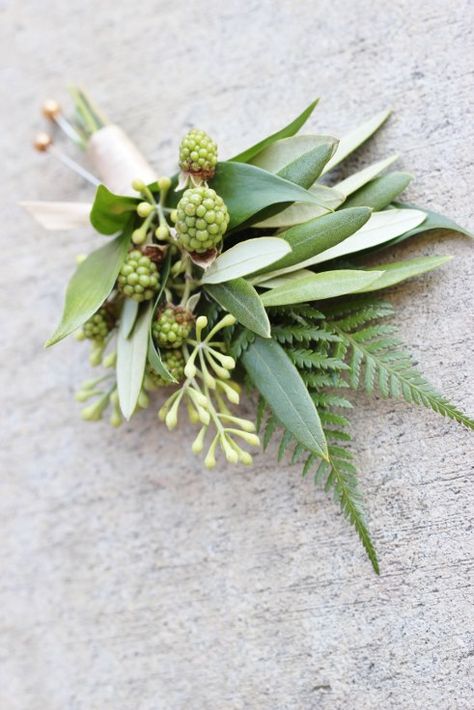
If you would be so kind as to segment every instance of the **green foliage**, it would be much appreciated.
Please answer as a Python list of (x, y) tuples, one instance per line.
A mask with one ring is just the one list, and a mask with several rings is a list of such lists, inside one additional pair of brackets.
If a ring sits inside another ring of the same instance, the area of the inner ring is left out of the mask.
[(345, 207), (367, 206), (375, 210), (381, 210), (388, 206), (399, 194), (405, 190), (413, 177), (407, 173), (399, 172), (394, 172), (380, 177), (378, 177), (369, 182), (351, 195), (345, 203)]
[(100, 233), (104, 235), (112, 235), (122, 230), (130, 220), (132, 214), (135, 213), (139, 200), (133, 197), (116, 195), (109, 190), (105, 185), (99, 185), (96, 192), (90, 215), (90, 220), (93, 227)]
[(249, 282), (242, 278), (238, 278), (224, 283), (216, 284), (210, 284), (205, 287), (206, 291), (226, 310), (236, 317), (238, 322), (255, 333), (265, 338), (269, 338), (271, 333), (270, 324), (266, 311), (257, 292)]

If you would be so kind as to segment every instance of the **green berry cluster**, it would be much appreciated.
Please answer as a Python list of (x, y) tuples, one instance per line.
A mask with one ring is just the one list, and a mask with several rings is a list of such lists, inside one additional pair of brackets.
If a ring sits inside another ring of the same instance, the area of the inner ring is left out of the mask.
[(159, 276), (156, 264), (147, 256), (137, 249), (133, 249), (128, 254), (121, 268), (118, 278), (118, 288), (124, 295), (138, 302), (140, 302), (151, 299), (157, 290), (159, 282)]
[(205, 131), (198, 129), (192, 129), (186, 135), (181, 142), (179, 152), (179, 158), (180, 166), (183, 171), (197, 176), (204, 180), (210, 179), (214, 174), (217, 161), (217, 145), (208, 135)]
[[(184, 379), (184, 372), (185, 362), (183, 352), (179, 349), (169, 349), (162, 353), (161, 359), (164, 365), (177, 382), (182, 382)], [(162, 386), (169, 385), (170, 383), (162, 378), (149, 364), (146, 373), (152, 384), (157, 387)]]
[(229, 213), (223, 200), (212, 188), (201, 186), (186, 190), (177, 206), (177, 215), (176, 230), (181, 246), (187, 251), (192, 252), (203, 253), (211, 249), (218, 247), (226, 231), (229, 221)]
[(175, 306), (172, 304), (168, 304), (160, 311), (157, 318), (153, 324), (152, 329), (153, 337), (159, 348), (174, 348), (181, 347), (187, 340), (193, 327), (194, 319), (192, 313), (180, 306)]
[(83, 337), (95, 341), (104, 341), (110, 330), (111, 330), (112, 322), (111, 316), (105, 308), (101, 308), (85, 322), (82, 328)]

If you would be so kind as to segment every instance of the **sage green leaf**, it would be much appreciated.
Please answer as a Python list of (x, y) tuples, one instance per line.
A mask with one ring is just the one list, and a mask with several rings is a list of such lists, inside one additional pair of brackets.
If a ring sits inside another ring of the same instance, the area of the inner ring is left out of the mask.
[(320, 99), (316, 99), (296, 118), (289, 124), (280, 130), (248, 148), (231, 159), (232, 161), (245, 163), (249, 161), (260, 152), (273, 143), (281, 139), (287, 138), (295, 135), (310, 117), (319, 100)]
[(374, 282), (363, 288), (358, 292), (368, 292), (377, 290), (391, 286), (405, 280), (435, 269), (441, 266), (453, 258), (450, 256), (432, 256), (430, 257), (420, 257), (398, 262), (393, 262), (385, 264), (381, 264), (368, 268), (369, 271), (375, 270), (379, 271), (383, 271), (382, 275)]
[(265, 307), (276, 306), (308, 302), (337, 297), (341, 295), (359, 291), (373, 282), (382, 275), (383, 271), (343, 270), (334, 270), (301, 277), (300, 279), (295, 279), (284, 285), (280, 286), (262, 294), (261, 299)]
[(265, 338), (269, 338), (271, 334), (270, 323), (264, 307), (258, 294), (251, 284), (243, 278), (237, 279), (220, 284), (207, 285), (205, 289), (215, 301), (234, 316), (245, 327), (255, 333)]
[(260, 228), (277, 228), (288, 227), (308, 221), (324, 215), (337, 209), (345, 201), (345, 195), (332, 188), (322, 185), (316, 184), (309, 188), (309, 192), (316, 196), (317, 204), (313, 204), (300, 202), (296, 202), (276, 214), (273, 214), (267, 217), (261, 217), (252, 226)]
[(135, 212), (139, 200), (133, 197), (116, 195), (108, 190), (104, 185), (99, 185), (96, 192), (90, 215), (90, 220), (93, 227), (100, 233), (106, 235), (112, 235), (124, 229), (131, 217), (131, 213)]
[(265, 281), (258, 281), (256, 276), (255, 281), (256, 285), (260, 288), (267, 288), (272, 289), (289, 283), (304, 276), (310, 276), (314, 274), (314, 272), (308, 269), (300, 269), (300, 270), (281, 275), (268, 278), (268, 275), (265, 275)]
[[(152, 315), (152, 304), (148, 303), (143, 311), (138, 317), (132, 333), (126, 338), (126, 327), (129, 321), (127, 316), (120, 321), (117, 339), (117, 362), (116, 371), (119, 402), (123, 416), (128, 420), (134, 413), (142, 386), (147, 357), (149, 328)], [(124, 311), (130, 308), (128, 298), (123, 305)]]
[[(446, 230), (452, 232), (456, 232), (464, 235), (473, 238), (473, 233), (465, 229), (449, 218), (435, 212), (422, 208), (427, 216), (423, 223), (402, 234), (392, 241), (391, 244), (398, 243), (418, 234), (431, 230)], [(410, 209), (418, 211), (420, 208), (413, 204), (409, 203), (393, 203), (396, 208)]]
[(351, 131), (340, 139), (338, 147), (334, 156), (326, 165), (323, 171), (323, 174), (331, 170), (375, 133), (389, 117), (391, 111), (387, 110), (377, 114), (370, 119)]
[(204, 274), (202, 278), (202, 284), (220, 283), (238, 278), (254, 272), (277, 261), (291, 250), (291, 246), (284, 240), (277, 237), (261, 237), (243, 241), (223, 252), (211, 265)]
[(84, 324), (98, 309), (108, 297), (114, 286), (119, 272), (128, 250), (130, 242), (131, 229), (127, 228), (123, 233), (92, 253), (78, 266), (67, 287), (63, 312), (60, 323), (50, 339), (46, 342), (45, 347), (50, 346), (58, 342)]
[[(310, 187), (321, 173), (324, 166), (334, 153), (337, 147), (338, 141), (331, 136), (319, 135), (300, 135), (278, 141), (267, 148), (249, 162), (272, 173), (277, 174), (306, 188)], [(298, 178), (299, 174), (301, 179), (292, 179), (292, 175)]]
[(120, 326), (122, 331), (123, 337), (128, 338), (132, 331), (135, 324), (136, 320), (138, 314), (139, 306), (138, 302), (131, 299), (126, 299), (120, 317), (121, 321)]
[(328, 451), (326, 441), (317, 410), (300, 375), (296, 368), (280, 345), (271, 339), (265, 339), (257, 337), (241, 356), (241, 361), (254, 385), (259, 391), (272, 410), (275, 416), (287, 430), (291, 432), (297, 441), (318, 456), (328, 460)]
[(315, 194), (289, 181), (252, 165), (236, 162), (224, 162), (217, 165), (215, 177), (210, 182), (211, 187), (222, 197), (228, 209), (230, 216), (229, 230), (234, 228), (261, 210), (270, 205), (299, 201), (320, 205)]
[[(392, 209), (384, 211), (373, 213), (367, 222), (356, 232), (334, 246), (300, 263), (297, 268), (304, 268), (336, 258), (368, 249), (388, 241), (410, 229), (415, 227), (422, 223), (425, 218), (425, 213), (418, 210), (396, 209)], [(288, 267), (293, 270), (297, 267)]]
[(299, 268), (299, 264), (334, 246), (359, 230), (370, 219), (371, 211), (368, 207), (358, 207), (350, 209), (344, 209), (294, 226), (279, 234), (279, 238), (286, 241), (292, 249), (270, 267), (262, 268), (259, 273), (271, 272), (275, 276), (280, 269), (291, 267)]
[(152, 316), (149, 323), (148, 346), (148, 360), (153, 368), (162, 378), (171, 383), (178, 382), (164, 365), (162, 360), (160, 351), (153, 338), (152, 331), (152, 327), (156, 312), (160, 304), (161, 299), (169, 277), (172, 256), (171, 249), (168, 249), (162, 266), (160, 270), (160, 286), (153, 305)]
[(404, 191), (413, 178), (410, 174), (402, 172), (394, 172), (374, 179), (361, 188), (346, 200), (344, 207), (366, 206), (378, 211), (383, 209), (389, 205), (400, 193)]
[(334, 186), (337, 190), (347, 196), (351, 194), (379, 175), (382, 172), (397, 160), (399, 156), (396, 154), (377, 162), (351, 175)]

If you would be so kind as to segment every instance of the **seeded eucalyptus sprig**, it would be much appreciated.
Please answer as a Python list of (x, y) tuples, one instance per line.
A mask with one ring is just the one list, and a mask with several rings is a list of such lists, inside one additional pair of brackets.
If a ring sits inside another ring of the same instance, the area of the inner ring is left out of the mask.
[[(217, 142), (201, 129), (194, 128), (182, 138), (178, 152), (179, 173), (146, 182), (143, 175), (131, 173), (129, 195), (115, 194), (107, 185), (99, 184), (90, 212), (90, 222), (108, 241), (80, 262), (68, 285), (62, 319), (47, 344), (55, 344), (71, 333), (91, 344), (90, 365), (104, 367), (105, 373), (82, 384), (76, 395), (85, 420), (98, 421), (108, 409), (112, 425), (118, 426), (158, 397), (158, 418), (171, 430), (176, 428), (183, 410), (198, 428), (191, 451), (204, 456), (204, 464), (212, 469), (219, 454), (232, 463), (251, 464), (252, 456), (246, 447), (258, 447), (261, 436), (264, 449), (279, 435), (278, 460), (289, 454), (292, 463), (301, 462), (303, 475), (312, 475), (337, 497), (343, 511), (356, 530), (376, 572), (380, 567), (364, 516), (352, 452), (349, 416), (356, 403), (346, 392), (360, 388), (423, 406), (473, 429), (474, 422), (434, 390), (414, 366), (387, 320), (392, 316), (391, 305), (374, 293), (443, 265), (450, 257), (432, 256), (393, 262), (382, 256), (365, 266), (366, 256), (428, 230), (441, 229), (469, 234), (449, 219), (398, 200), (412, 178), (407, 172), (387, 171), (397, 159), (393, 154), (339, 181), (319, 180), (368, 139), (388, 119), (389, 112), (381, 112), (339, 140), (329, 135), (297, 134), (317, 106), (315, 101), (291, 123), (230, 159), (218, 162)], [(94, 135), (95, 147), (108, 137), (108, 124), (83, 91), (71, 90), (76, 103), (76, 127), (61, 118), (65, 133), (82, 146)], [(26, 206), (48, 228), (76, 226), (84, 212), (71, 205), (30, 203)], [(255, 423), (238, 415), (238, 407), (243, 381), (257, 394)], [(47, 118), (59, 122), (57, 104), (48, 102)], [(132, 164), (129, 144), (122, 164)], [(120, 163), (120, 141), (114, 158)]]

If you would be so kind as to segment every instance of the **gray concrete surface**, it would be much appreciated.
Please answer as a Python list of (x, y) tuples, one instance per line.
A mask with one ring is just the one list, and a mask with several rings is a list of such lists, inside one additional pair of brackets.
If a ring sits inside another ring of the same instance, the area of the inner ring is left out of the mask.
[[(374, 577), (354, 534), (331, 501), (289, 466), (275, 466), (271, 455), (257, 455), (255, 469), (204, 471), (188, 451), (190, 429), (170, 435), (157, 427), (153, 409), (119, 431), (81, 423), (72, 395), (76, 383), (89, 375), (84, 347), (71, 340), (46, 353), (41, 346), (58, 317), (65, 280), (76, 254), (97, 243), (88, 230), (71, 234), (44, 233), (15, 204), (20, 199), (87, 199), (90, 191), (72, 175), (30, 150), (31, 137), (41, 123), (37, 106), (49, 95), (65, 100), (64, 83), (81, 81), (163, 172), (173, 165), (178, 136), (193, 123), (208, 129), (228, 155), (282, 124), (318, 94), (323, 98), (311, 125), (313, 129), (345, 129), (391, 104), (396, 112), (386, 129), (349, 164), (355, 168), (398, 149), (401, 167), (417, 174), (407, 198), (443, 211), (474, 229), (472, 174), (473, 5), (469, 2), (302, 1), (114, 2), (4, 0), (0, 3), (1, 37), (3, 248), (0, 266), (3, 304), (1, 392), (3, 396), (0, 496), (0, 585), (1, 647), (0, 706), (2, 710), (169, 710), (396, 708), (465, 709), (473, 706), (472, 559), (472, 440), (456, 425), (399, 403), (360, 399), (353, 430), (371, 527), (381, 560), (382, 577)], [(396, 255), (455, 254), (453, 265), (392, 292), (403, 336), (433, 382), (472, 413), (472, 258), (468, 240), (426, 236), (399, 250)]]

